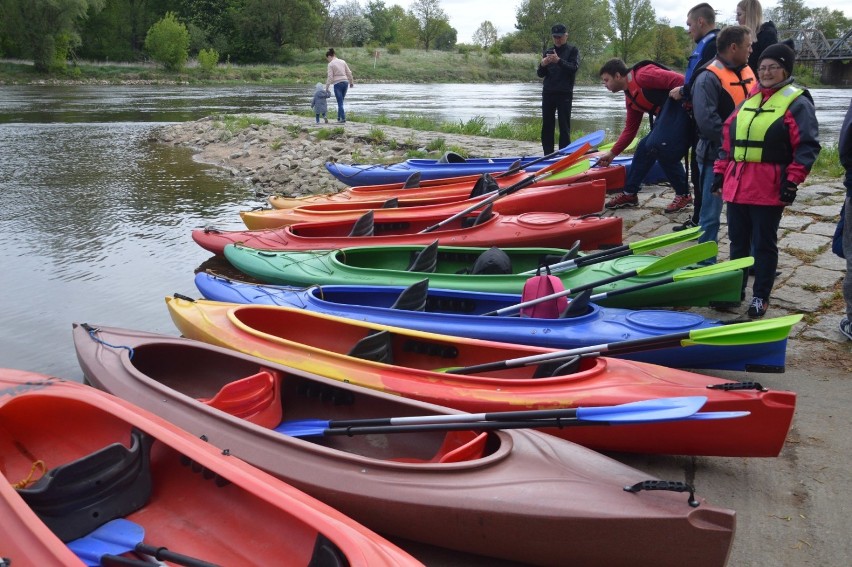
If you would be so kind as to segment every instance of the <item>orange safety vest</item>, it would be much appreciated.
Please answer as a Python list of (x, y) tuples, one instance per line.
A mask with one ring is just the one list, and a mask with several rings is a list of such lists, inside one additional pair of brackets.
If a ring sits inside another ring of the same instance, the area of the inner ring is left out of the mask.
[(717, 76), (727, 96), (722, 96), (718, 103), (718, 111), (723, 120), (729, 116), (746, 98), (757, 80), (750, 66), (745, 65), (737, 71), (727, 67), (724, 63), (717, 58), (708, 63), (705, 68)]

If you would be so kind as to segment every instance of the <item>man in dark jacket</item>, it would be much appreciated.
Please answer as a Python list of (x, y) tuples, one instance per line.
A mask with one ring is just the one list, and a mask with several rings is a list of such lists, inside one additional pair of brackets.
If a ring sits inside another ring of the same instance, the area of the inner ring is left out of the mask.
[(844, 253), (846, 261), (846, 273), (843, 286), (843, 293), (846, 309), (846, 315), (840, 322), (840, 332), (852, 341), (852, 104), (851, 102), (841, 130), (838, 148), (840, 160), (846, 171), (844, 182), (846, 189), (844, 225), (842, 240)]
[(556, 123), (556, 116), (558, 112), (559, 136), (559, 149), (563, 148), (570, 144), (571, 129), (570, 124), (575, 78), (579, 65), (579, 53), (577, 47), (567, 43), (567, 30), (565, 25), (557, 24), (552, 26), (551, 32), (554, 45), (545, 51), (537, 69), (537, 76), (544, 79), (542, 93), (542, 125), (541, 138), (544, 155), (548, 155), (554, 153), (554, 134)]

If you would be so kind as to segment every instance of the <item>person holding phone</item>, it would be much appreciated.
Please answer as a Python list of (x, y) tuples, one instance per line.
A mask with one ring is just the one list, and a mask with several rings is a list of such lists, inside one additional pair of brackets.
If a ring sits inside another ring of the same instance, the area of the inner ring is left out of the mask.
[(567, 43), (567, 27), (563, 24), (554, 24), (551, 29), (553, 45), (544, 52), (537, 68), (537, 76), (543, 79), (542, 100), (542, 122), (541, 139), (544, 156), (554, 153), (556, 118), (558, 113), (559, 139), (559, 149), (569, 146), (571, 131), (570, 124), (575, 78), (579, 65), (579, 53), (577, 47)]

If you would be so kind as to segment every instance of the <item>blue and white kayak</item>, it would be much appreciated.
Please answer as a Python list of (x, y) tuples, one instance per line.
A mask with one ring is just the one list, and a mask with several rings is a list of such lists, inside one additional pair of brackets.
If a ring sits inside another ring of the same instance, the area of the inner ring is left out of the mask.
[[(664, 310), (633, 310), (603, 307), (590, 303), (571, 318), (550, 319), (483, 315), (488, 312), (519, 303), (520, 295), (426, 288), (425, 284), (414, 294), (412, 287), (339, 285), (317, 286), (306, 288), (252, 284), (200, 271), (195, 278), (196, 286), (205, 298), (223, 302), (289, 306), (337, 316), (424, 331), (473, 338), (562, 349), (567, 349), (649, 337), (721, 325), (721, 321), (708, 319), (695, 313)], [(697, 345), (686, 348), (671, 348), (634, 353), (621, 357), (676, 368), (710, 369), (758, 372), (784, 372), (787, 340), (742, 346), (711, 346)]]
[(528, 173), (533, 173), (563, 158), (567, 155), (579, 149), (588, 142), (594, 148), (602, 143), (606, 134), (604, 130), (599, 130), (576, 140), (561, 150), (559, 154), (549, 159), (541, 160), (541, 156), (535, 156), (463, 158), (455, 154), (449, 153), (440, 159), (410, 159), (394, 164), (344, 164), (336, 162), (326, 162), (326, 168), (336, 178), (350, 187), (405, 182), (414, 172), (420, 172), (420, 180), (433, 180), (477, 174), (502, 172), (519, 166)]

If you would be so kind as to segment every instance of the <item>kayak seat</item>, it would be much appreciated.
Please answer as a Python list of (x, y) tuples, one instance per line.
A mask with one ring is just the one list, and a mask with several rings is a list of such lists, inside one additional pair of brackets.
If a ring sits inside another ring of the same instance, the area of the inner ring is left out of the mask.
[(483, 173), (477, 180), (472, 189), (468, 197), (470, 199), (499, 190), (500, 186), (492, 176), (487, 173)]
[(512, 273), (512, 264), (511, 259), (508, 254), (496, 246), (492, 246), (477, 257), (470, 268), (461, 270), (456, 273), (463, 274), (468, 273), (474, 275), (507, 275)]
[(473, 431), (448, 431), (441, 446), (435, 455), (429, 461), (425, 460), (407, 457), (391, 459), (396, 462), (419, 463), (454, 463), (475, 460), (480, 458), (484, 455), (488, 434), (484, 432), (478, 434)]
[(558, 318), (572, 318), (584, 315), (591, 311), (590, 298), (593, 290), (589, 289), (582, 292), (570, 300), (569, 304), (560, 314)]
[(400, 294), (396, 300), (389, 308), (393, 309), (411, 311), (417, 311), (421, 312), (425, 311), (427, 302), (429, 280), (426, 278), (409, 286)]
[(468, 228), (480, 225), (490, 220), (493, 216), (493, 207), (491, 203), (474, 218), (466, 217), (462, 219), (462, 228)]
[(392, 345), (392, 337), (390, 332), (386, 330), (380, 331), (371, 331), (368, 335), (357, 342), (347, 355), (357, 358), (370, 361), (389, 364), (393, 364)]
[(443, 154), (437, 161), (437, 163), (447, 164), (452, 163), (463, 163), (466, 161), (464, 157), (454, 152), (448, 151)]
[(538, 365), (535, 372), (532, 377), (534, 379), (543, 378), (547, 378), (570, 375), (575, 373), (580, 370), (581, 355), (575, 355), (566, 360), (547, 362)]
[(387, 200), (382, 204), (381, 208), (383, 209), (398, 208), (399, 206), (399, 200), (396, 196)]
[(278, 371), (265, 369), (253, 375), (227, 383), (211, 398), (198, 400), (219, 410), (263, 427), (272, 428), (276, 427), (283, 419), (283, 413), (281, 399), (281, 382), (284, 376)]
[(570, 260), (578, 257), (581, 245), (581, 241), (578, 240), (573, 243), (571, 248), (563, 255), (553, 255), (553, 254), (541, 256), (539, 259), (539, 266), (551, 265)]
[(131, 432), (130, 449), (116, 442), (88, 455), (49, 470), (29, 488), (18, 489), (18, 494), (61, 541), (68, 542), (86, 535), (107, 522), (128, 515), (144, 506), (151, 496), (152, 484), (150, 468), (150, 449), (154, 438), (135, 428)]
[(402, 189), (419, 188), (422, 175), (420, 171), (416, 171), (409, 176), (403, 184)]
[(439, 241), (436, 239), (429, 245), (418, 252), (414, 253), (411, 262), (405, 271), (414, 272), (434, 273), (437, 267), (438, 249), (438, 245)]
[(373, 211), (370, 210), (357, 219), (352, 228), (348, 236), (352, 237), (373, 236), (374, 232), (374, 218)]

